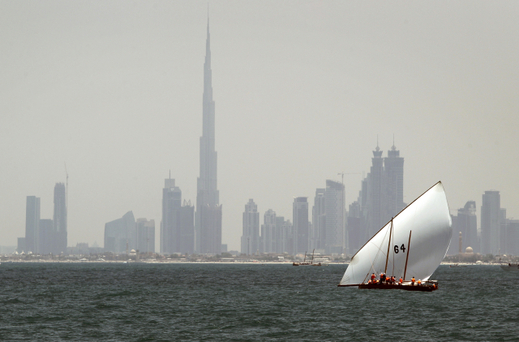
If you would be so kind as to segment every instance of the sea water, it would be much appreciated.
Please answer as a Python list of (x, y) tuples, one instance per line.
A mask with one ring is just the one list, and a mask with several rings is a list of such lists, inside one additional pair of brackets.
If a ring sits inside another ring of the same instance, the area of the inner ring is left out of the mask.
[(0, 267), (0, 340), (68, 341), (171, 341), (184, 340), (207, 341), (501, 341), (519, 341), (519, 272), (506, 272), (495, 266), (439, 267), (432, 278), (439, 280), (439, 289), (431, 293), (394, 290), (365, 290), (337, 287), (347, 265), (334, 265), (318, 267), (297, 267), (275, 264), (141, 264), (83, 263), (79, 264), (51, 263), (2, 263)]

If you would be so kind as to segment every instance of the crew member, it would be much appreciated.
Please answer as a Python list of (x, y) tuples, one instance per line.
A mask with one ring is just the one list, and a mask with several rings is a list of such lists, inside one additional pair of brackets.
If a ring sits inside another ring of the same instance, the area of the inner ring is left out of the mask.
[(383, 271), (380, 275), (380, 281), (381, 283), (385, 282), (386, 278), (385, 272), (384, 274)]
[(399, 285), (402, 285), (403, 281), (402, 277), (400, 277), (399, 280)]
[(411, 280), (411, 285), (413, 285), (414, 287), (415, 279), (413, 276)]
[(417, 283), (420, 287), (421, 284), (421, 282), (420, 278), (417, 282)]
[(371, 282), (373, 283), (376, 277), (375, 273), (372, 273), (371, 278)]

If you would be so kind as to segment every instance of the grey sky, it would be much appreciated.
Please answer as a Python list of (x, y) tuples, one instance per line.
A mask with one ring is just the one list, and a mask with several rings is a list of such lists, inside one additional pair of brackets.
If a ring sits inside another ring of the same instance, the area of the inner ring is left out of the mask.
[[(214, 1), (209, 4), (214, 98), (216, 105), (216, 149), (218, 153), (218, 185), (223, 211), (223, 243), (239, 250), (244, 205), (253, 197), (262, 216), (268, 208), (290, 219), (294, 196), (307, 196), (312, 203), (316, 187), (324, 187), (326, 179), (340, 180), (339, 172), (345, 172), (346, 200), (348, 204), (357, 198), (363, 172), (368, 173), (378, 136), (385, 157), (395, 135), (396, 145), (404, 159), (404, 200), (409, 202), (439, 180), (443, 180), (452, 212), (475, 199), (479, 213), (484, 190), (497, 189), (509, 216), (519, 218), (519, 165), (517, 159), (519, 116), (519, 3), (514, 1), (433, 1), (429, 2), (301, 1)], [(136, 218), (155, 219), (157, 236), (160, 228), (162, 187), (170, 169), (186, 200), (196, 201), (196, 179), (199, 174), (199, 138), (202, 133), (202, 93), (208, 1), (0, 1), (0, 144), (3, 158), (0, 167), (0, 245), (13, 245), (25, 232), (25, 196), (41, 196), (41, 218), (52, 218), (54, 183), (65, 181), (65, 162), (69, 173), (69, 245), (84, 242), (103, 244), (104, 224), (132, 209)]]

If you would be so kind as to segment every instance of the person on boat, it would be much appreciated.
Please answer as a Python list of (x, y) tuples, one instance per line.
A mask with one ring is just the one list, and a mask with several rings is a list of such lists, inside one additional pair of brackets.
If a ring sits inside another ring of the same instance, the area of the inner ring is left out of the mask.
[(380, 282), (383, 283), (385, 282), (386, 278), (385, 272), (384, 274), (383, 271), (380, 275)]
[(419, 287), (421, 285), (421, 281), (422, 280), (418, 279), (417, 284)]
[(402, 277), (400, 277), (399, 280), (399, 285), (402, 285), (403, 281)]
[(415, 281), (414, 275), (411, 280), (411, 285), (415, 286), (414, 285)]
[(396, 279), (395, 276), (391, 276), (391, 283), (394, 284), (395, 284)]
[(371, 278), (371, 282), (374, 283), (376, 277), (375, 273), (372, 273)]

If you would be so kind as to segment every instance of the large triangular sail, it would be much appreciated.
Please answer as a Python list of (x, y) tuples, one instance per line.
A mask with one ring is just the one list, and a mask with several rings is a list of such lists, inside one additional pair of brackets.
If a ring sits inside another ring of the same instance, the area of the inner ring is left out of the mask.
[[(428, 280), (445, 256), (452, 236), (452, 222), (444, 189), (442, 183), (438, 182), (409, 205), (383, 227), (352, 257), (351, 261), (339, 285), (353, 285), (366, 283), (371, 273), (379, 274), (385, 270), (388, 276), (403, 277), (405, 272), (408, 277), (413, 277), (417, 279)], [(408, 240), (412, 230), (412, 241)], [(411, 249), (408, 249), (411, 242)]]

